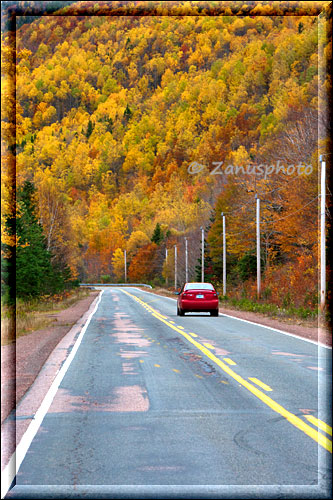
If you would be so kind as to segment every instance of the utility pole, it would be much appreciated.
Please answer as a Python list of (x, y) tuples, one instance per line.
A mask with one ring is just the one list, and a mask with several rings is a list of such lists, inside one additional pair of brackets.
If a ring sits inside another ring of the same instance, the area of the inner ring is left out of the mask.
[(168, 286), (168, 264), (167, 266), (168, 262), (167, 264), (168, 256), (168, 250), (166, 247), (165, 252), (166, 268), (166, 286)]
[(261, 288), (261, 268), (260, 247), (260, 200), (257, 194), (255, 195), (256, 201), (256, 234), (257, 256), (257, 297), (260, 298)]
[(226, 227), (225, 216), (223, 212), (221, 213), (223, 224), (223, 296), (227, 295), (226, 294)]
[(185, 238), (185, 281), (187, 284), (188, 280), (188, 241), (186, 237)]
[(201, 273), (201, 282), (204, 282), (204, 229), (205, 228), (201, 227), (202, 235), (202, 257), (201, 268), (202, 266)]
[(174, 245), (175, 257), (175, 290), (177, 290), (177, 247), (178, 246)]
[(320, 271), (320, 308), (322, 312), (324, 311), (326, 299), (326, 237), (325, 230), (326, 216), (325, 212), (326, 200), (326, 162), (322, 160), (322, 155), (320, 155), (321, 171), (321, 209), (320, 213), (321, 227), (320, 250), (321, 248)]
[(125, 284), (127, 281), (127, 259), (126, 250), (124, 250), (124, 270), (125, 280)]

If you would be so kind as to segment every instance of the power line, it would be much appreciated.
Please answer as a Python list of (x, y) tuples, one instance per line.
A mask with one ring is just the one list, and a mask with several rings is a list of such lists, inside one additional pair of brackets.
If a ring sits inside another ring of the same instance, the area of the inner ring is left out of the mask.
[(320, 197), (320, 195), (317, 195), (317, 196), (304, 205), (299, 209), (283, 217), (281, 217), (272, 221), (269, 221), (265, 223), (267, 224), (274, 224), (275, 222), (279, 222), (280, 220), (284, 220), (301, 211)]
[[(242, 206), (228, 212), (223, 211), (225, 215), (230, 215), (237, 212), (242, 211), (243, 208), (249, 206), (250, 204), (253, 208), (252, 202), (253, 204), (253, 200), (250, 200), (250, 201), (243, 204)], [(270, 194), (275, 191), (278, 191), (284, 187), (285, 187), (285, 184), (273, 188), (273, 189), (265, 193), (262, 194), (265, 196), (266, 196)], [(288, 186), (297, 180), (298, 180), (298, 177), (295, 177), (293, 180), (288, 182)]]
[[(265, 221), (264, 224), (266, 225), (270, 224), (274, 224), (282, 220), (284, 220), (301, 211), (320, 197), (318, 194), (317, 196), (304, 205), (299, 209), (283, 217), (280, 217), (271, 221)], [(232, 237), (237, 236), (246, 232), (248, 232), (249, 227), (251, 226), (251, 227), (255, 225), (255, 222), (249, 222), (247, 228), (241, 231), (236, 233), (232, 233), (227, 235), (228, 237)]]

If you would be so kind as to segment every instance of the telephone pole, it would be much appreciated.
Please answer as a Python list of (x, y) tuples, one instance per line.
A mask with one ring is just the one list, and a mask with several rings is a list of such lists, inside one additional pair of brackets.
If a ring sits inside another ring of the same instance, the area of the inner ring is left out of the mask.
[(201, 273), (201, 282), (204, 282), (204, 228), (201, 227), (202, 235), (202, 257), (201, 268), (202, 266)]
[(320, 155), (321, 171), (321, 208), (320, 213), (321, 227), (320, 250), (321, 248), (320, 271), (320, 308), (322, 312), (324, 311), (326, 299), (326, 237), (325, 230), (326, 216), (325, 212), (326, 200), (326, 162), (322, 160), (322, 155)]
[(177, 247), (178, 246), (174, 245), (175, 257), (175, 290), (177, 290)]
[(223, 224), (223, 296), (227, 295), (226, 294), (226, 229), (225, 216), (223, 212), (221, 213)]
[(185, 238), (185, 281), (187, 284), (188, 280), (188, 241), (186, 237)]
[(256, 201), (256, 236), (257, 258), (257, 297), (260, 298), (261, 288), (261, 268), (260, 247), (260, 200), (257, 194), (255, 195)]
[(167, 263), (168, 259), (168, 250), (166, 247), (165, 251), (165, 255), (166, 267), (166, 286), (168, 286), (168, 261)]
[(124, 250), (124, 270), (125, 280), (125, 284), (127, 281), (127, 257), (126, 250)]

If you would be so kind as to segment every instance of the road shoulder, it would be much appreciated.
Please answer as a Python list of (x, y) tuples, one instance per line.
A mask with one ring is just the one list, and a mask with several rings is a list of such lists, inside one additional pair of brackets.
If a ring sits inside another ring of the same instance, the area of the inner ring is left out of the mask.
[[(1, 457), (1, 469), (3, 470), (8, 463), (22, 437), (28, 428), (48, 391), (54, 379), (68, 355), (95, 305), (100, 292), (96, 291), (67, 309), (59, 312), (59, 319), (72, 318), (70, 326), (64, 324), (60, 335), (58, 327), (52, 332), (52, 327), (48, 329), (46, 340), (39, 351), (40, 330), (21, 338), (34, 339), (33, 347), (27, 356), (22, 356), (17, 364), (16, 369), (22, 377), (26, 365), (25, 361), (29, 363), (30, 355), (35, 359), (30, 370), (31, 374), (34, 373), (34, 378), (31, 383), (31, 378), (25, 381), (21, 378), (16, 379), (21, 392), (25, 391), (23, 396), (18, 400), (13, 411), (3, 421), (1, 427), (2, 452)], [(21, 343), (20, 347), (21, 353), (25, 346)], [(14, 396), (11, 401), (16, 401)]]
[(54, 324), (46, 328), (31, 333), (18, 338), (16, 344), (1, 346), (1, 423), (5, 420), (31, 386), (51, 353), (62, 339), (80, 319), (89, 308), (91, 304), (99, 293), (98, 291), (91, 291), (90, 295), (80, 300), (68, 308), (57, 313), (53, 313), (54, 320)]

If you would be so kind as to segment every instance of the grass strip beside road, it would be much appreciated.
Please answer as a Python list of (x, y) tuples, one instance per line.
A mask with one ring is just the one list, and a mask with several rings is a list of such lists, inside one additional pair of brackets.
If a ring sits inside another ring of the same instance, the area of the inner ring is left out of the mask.
[(246, 311), (264, 314), (270, 317), (282, 319), (312, 320), (313, 321), (318, 319), (318, 309), (312, 309), (308, 307), (297, 307), (293, 306), (279, 307), (278, 305), (267, 302), (260, 302), (246, 298), (239, 299), (233, 298), (226, 298), (220, 297), (220, 305), (235, 307), (236, 309)]
[(144, 307), (151, 312), (154, 317), (182, 335), (184, 337), (193, 345), (204, 354), (227, 374), (251, 393), (274, 411), (282, 416), (290, 423), (315, 441), (332, 454), (332, 442), (326, 437), (311, 427), (297, 416), (290, 412), (266, 394), (239, 375), (220, 359), (215, 356), (209, 349), (195, 340), (194, 340), (192, 336), (165, 319), (165, 316), (161, 315), (160, 313), (136, 296), (122, 289), (124, 293), (133, 298)]
[(37, 299), (32, 299), (28, 301), (17, 300), (16, 305), (12, 306), (2, 305), (1, 312), (1, 345), (7, 345), (13, 343), (18, 337), (29, 334), (35, 331), (46, 328), (55, 322), (55, 315), (59, 312), (68, 308), (89, 295), (90, 291), (83, 289), (76, 289), (56, 296), (45, 296)]

